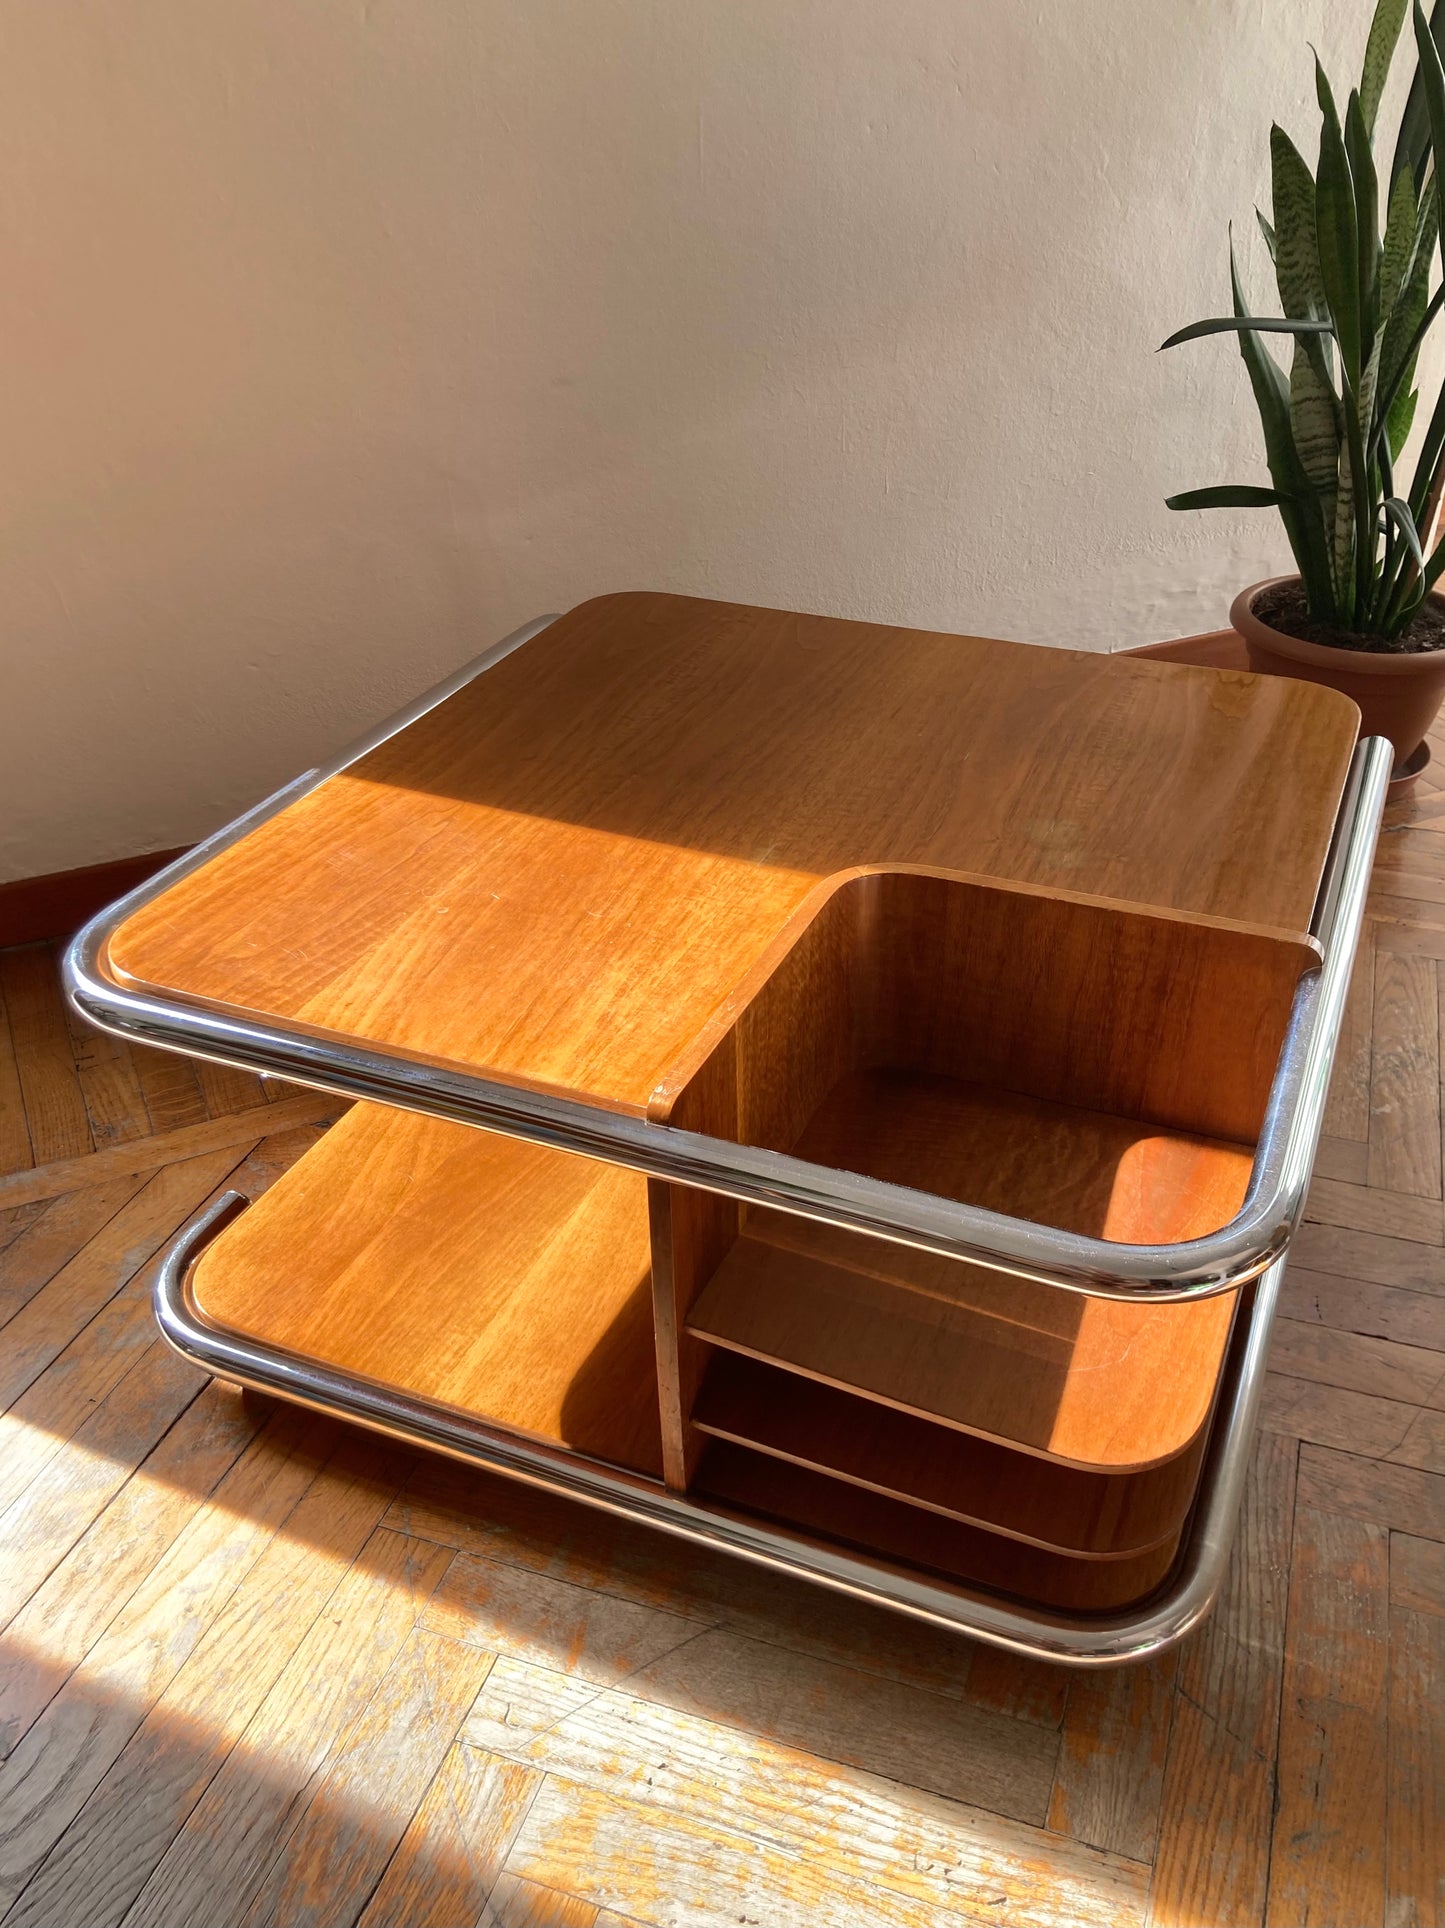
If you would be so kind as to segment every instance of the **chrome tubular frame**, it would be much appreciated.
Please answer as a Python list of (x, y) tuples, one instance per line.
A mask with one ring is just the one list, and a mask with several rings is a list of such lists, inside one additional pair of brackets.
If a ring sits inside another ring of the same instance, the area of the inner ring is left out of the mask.
[(520, 629), (333, 760), (303, 775), (103, 913), (75, 938), (65, 960), (66, 988), (80, 1013), (102, 1027), (156, 1046), (274, 1073), (298, 1083), (438, 1116), (532, 1141), (1084, 1294), (1154, 1301), (1183, 1300), (1233, 1289), (1256, 1277), (1283, 1252), (1303, 1207), (1361, 920), (1392, 756), (1384, 738), (1362, 741), (1351, 766), (1312, 926), (1322, 950), (1321, 966), (1302, 975), (1284, 1038), (1244, 1205), (1229, 1225), (1205, 1237), (1163, 1246), (1118, 1244), (1029, 1222), (783, 1154), (589, 1107), (578, 1100), (504, 1084), (458, 1066), (270, 1017), (262, 1019), (194, 997), (151, 991), (120, 979), (107, 966), (108, 941), (122, 921), (221, 850), (394, 735), (535, 636), (555, 618), (545, 616)]
[(216, 1326), (197, 1308), (190, 1290), (191, 1269), (209, 1243), (248, 1203), (239, 1193), (228, 1193), (190, 1224), (162, 1261), (155, 1289), (155, 1312), (165, 1338), (181, 1356), (236, 1384), (285, 1399), (675, 1535), (1009, 1650), (1089, 1669), (1143, 1660), (1182, 1640), (1209, 1612), (1222, 1581), (1246, 1480), (1262, 1391), (1269, 1336), (1283, 1272), (1279, 1261), (1246, 1288), (1228, 1353), (1194, 1508), (1170, 1577), (1141, 1605), (1109, 1615), (1055, 1612), (947, 1581), (697, 1497), (677, 1495), (647, 1477), (491, 1427), (476, 1416)]
[(1010, 1650), (1086, 1668), (1141, 1660), (1180, 1641), (1208, 1612), (1221, 1583), (1248, 1470), (1286, 1244), (1302, 1207), (1321, 1123), (1392, 758), (1383, 739), (1362, 742), (1351, 766), (1312, 926), (1323, 960), (1300, 980), (1243, 1209), (1219, 1234), (1167, 1247), (1124, 1246), (1065, 1233), (766, 1151), (590, 1109), (574, 1100), (516, 1089), (447, 1064), (121, 981), (106, 965), (108, 939), (126, 917), (255, 827), (392, 736), (546, 627), (545, 617), (519, 630), (328, 764), (306, 773), (101, 915), (73, 943), (66, 960), (67, 988), (80, 1013), (103, 1027), (154, 1045), (275, 1073), (295, 1082), (465, 1122), (1091, 1295), (1170, 1301), (1242, 1288), (1196, 1498), (1171, 1575), (1142, 1603), (1111, 1615), (1058, 1613), (904, 1566), (697, 1497), (672, 1494), (654, 1479), (505, 1432), (474, 1415), (216, 1326), (197, 1308), (189, 1284), (196, 1259), (247, 1202), (232, 1192), (190, 1223), (163, 1260), (155, 1291), (156, 1316), (170, 1345), (209, 1372), (380, 1432)]

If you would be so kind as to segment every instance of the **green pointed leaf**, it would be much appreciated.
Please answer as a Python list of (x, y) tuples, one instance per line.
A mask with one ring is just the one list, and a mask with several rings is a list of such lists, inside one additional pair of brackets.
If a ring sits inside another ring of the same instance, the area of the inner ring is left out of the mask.
[(1338, 606), (1348, 621), (1353, 619), (1355, 600), (1355, 531), (1356, 521), (1352, 466), (1348, 441), (1341, 441), (1337, 478), (1331, 560)]
[(1220, 317), (1197, 322), (1178, 331), (1161, 343), (1159, 352), (1192, 340), (1220, 333), (1280, 333), (1298, 336), (1331, 334), (1333, 324), (1327, 320), (1299, 320), (1275, 317)]
[(1220, 485), (1180, 493), (1166, 498), (1165, 507), (1177, 511), (1218, 508), (1261, 507), (1279, 506), (1285, 499), (1277, 490), (1247, 485)]
[(1342, 432), (1334, 390), (1321, 379), (1303, 344), (1296, 346), (1290, 377), (1290, 417), (1292, 436), (1305, 472), (1315, 490), (1332, 495), (1335, 489)]
[(1391, 169), (1392, 182), (1408, 171), (1417, 194), (1423, 184), (1429, 152), (1429, 123), (1422, 82), (1417, 68), (1403, 112)]
[(1412, 381), (1417, 352), (1409, 347), (1424, 317), (1426, 306), (1424, 288), (1412, 288), (1410, 299), (1399, 304), (1383, 338), (1382, 367), (1385, 371), (1385, 383), (1380, 395), (1387, 415), (1400, 394)]
[(1382, 516), (1397, 528), (1406, 542), (1417, 568), (1424, 569), (1424, 559), (1416, 526), (1408, 505), (1401, 498), (1391, 496), (1382, 503)]
[(1357, 276), (1361, 314), (1362, 353), (1375, 332), (1378, 322), (1377, 267), (1380, 247), (1377, 178), (1358, 94), (1352, 91), (1348, 102), (1344, 127), (1344, 135), (1354, 193), (1357, 235)]
[[(1283, 373), (1255, 331), (1240, 331), (1238, 341), (1259, 411), (1272, 483), (1280, 495), (1279, 512), (1303, 579), (1311, 611), (1328, 620), (1337, 608), (1323, 521), (1293, 439), (1289, 416), (1289, 394)], [(1230, 261), (1233, 304), (1237, 319), (1249, 319), (1232, 243)]]
[(1429, 303), (1429, 281), (1438, 215), (1438, 199), (1433, 182), (1429, 183), (1421, 206), (1405, 280), (1385, 324), (1381, 361), (1381, 401), (1387, 412), (1393, 407), (1396, 396), (1411, 380), (1420, 335)]
[[(1419, 55), (1419, 67), (1428, 115), (1431, 148), (1437, 157), (1445, 154), (1445, 70), (1442, 66), (1440, 52), (1431, 26), (1427, 22), (1419, 4), (1419, 0), (1415, 0), (1413, 12), (1414, 29)], [(1445, 234), (1441, 234), (1442, 267), (1445, 267)]]
[(1276, 269), (1281, 306), (1286, 316), (1298, 319), (1323, 319), (1328, 310), (1321, 274), (1316, 229), (1316, 185), (1308, 167), (1288, 135), (1276, 124), (1270, 134), (1272, 210), (1276, 249)]
[(1441, 309), (1442, 293), (1426, 299), (1439, 211), (1439, 199), (1433, 179), (1427, 182), (1417, 215), (1410, 262), (1405, 273), (1404, 284), (1385, 323), (1376, 419), (1372, 428), (1372, 450), (1378, 441), (1400, 395), (1413, 381), (1418, 349)]
[(1277, 266), (1278, 251), (1275, 229), (1260, 209), (1256, 207), (1256, 218), (1272, 263)]
[[(1289, 137), (1277, 124), (1270, 133), (1272, 203), (1276, 244), (1273, 253), (1281, 305), (1287, 317), (1321, 319), (1328, 316), (1328, 308), (1321, 275), (1316, 228), (1315, 183), (1307, 165)], [(1328, 342), (1323, 339), (1304, 343), (1321, 385), (1330, 385), (1333, 378), (1333, 358)]]
[[(1423, 80), (1418, 63), (1402, 114), (1390, 175), (1392, 184), (1404, 169), (1410, 169), (1417, 198), (1423, 185), (1430, 153), (1430, 127)], [(1436, 0), (1430, 19), (1430, 29), (1438, 47), (1445, 28), (1445, 0)]]
[(1396, 179), (1390, 195), (1380, 267), (1380, 306), (1382, 318), (1388, 321), (1405, 282), (1413, 251), (1419, 212), (1410, 173), (1405, 169)]
[[(1356, 620), (1362, 623), (1373, 577), (1377, 527), (1374, 504), (1378, 501), (1380, 484), (1375, 445), (1370, 438), (1383, 340), (1377, 335), (1355, 397), (1345, 396), (1341, 410), (1349, 449), (1355, 520), (1354, 543), (1356, 603)], [(1356, 475), (1364, 479), (1358, 486), (1353, 482)]]
[[(1382, 350), (1382, 339), (1377, 336), (1368, 362), (1362, 373), (1354, 408), (1363, 447), (1368, 447), (1376, 395), (1378, 391), (1379, 372)], [(1348, 396), (1342, 406), (1342, 413), (1351, 410)]]
[(1418, 391), (1405, 386), (1397, 395), (1387, 417), (1386, 432), (1391, 462), (1397, 462), (1410, 433), (1418, 401)]
[(1419, 202), (1409, 264), (1406, 270), (1405, 283), (1416, 273), (1428, 275), (1435, 245), (1439, 234), (1440, 204), (1439, 186), (1433, 176), (1427, 183)]
[(1406, 12), (1406, 0), (1378, 0), (1368, 37), (1362, 69), (1359, 92), (1367, 132), (1372, 136), (1380, 101)]
[(1429, 494), (1432, 487), (1437, 467), (1445, 450), (1445, 385), (1437, 394), (1418, 453), (1408, 499), (1418, 527), (1425, 527)]
[(1340, 347), (1346, 382), (1352, 389), (1358, 385), (1364, 352), (1359, 279), (1359, 233), (1350, 167), (1338, 116), (1326, 77), (1316, 61), (1317, 92), (1323, 117), (1319, 163), (1316, 180), (1316, 228), (1322, 283)]

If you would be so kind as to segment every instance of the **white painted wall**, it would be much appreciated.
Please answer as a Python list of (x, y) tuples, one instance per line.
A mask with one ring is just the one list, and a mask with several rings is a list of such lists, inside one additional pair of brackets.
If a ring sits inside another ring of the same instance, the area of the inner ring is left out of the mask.
[(209, 830), (530, 615), (616, 587), (645, 586), (1101, 649), (1221, 625), (1231, 592), (1287, 556), (1268, 516), (1170, 517), (1166, 490), (1262, 472), (1240, 362), (1225, 342), (1154, 356), (1166, 331), (1226, 302), (1225, 224), (1232, 215), (1265, 298), (1251, 203), (1265, 193), (1271, 115), (1314, 144), (1309, 39), (1341, 76), (1358, 66), (1366, 0), (681, 0), (67, 0), (5, 9), (0, 38), (0, 878), (35, 874), (187, 841)]

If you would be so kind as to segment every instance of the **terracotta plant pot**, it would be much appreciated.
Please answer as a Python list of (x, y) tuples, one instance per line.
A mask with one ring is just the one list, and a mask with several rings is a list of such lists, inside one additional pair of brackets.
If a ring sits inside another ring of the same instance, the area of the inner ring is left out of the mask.
[[(1361, 735), (1385, 735), (1394, 746), (1396, 778), (1417, 773), (1410, 767), (1445, 697), (1445, 648), (1403, 654), (1345, 649), (1297, 638), (1270, 627), (1253, 614), (1253, 603), (1266, 591), (1295, 578), (1281, 577), (1253, 585), (1236, 596), (1229, 613), (1232, 626), (1245, 642), (1250, 668), (1262, 673), (1284, 675), (1332, 687), (1352, 699), (1362, 711)], [(1433, 592), (1430, 600), (1445, 610), (1445, 597)]]

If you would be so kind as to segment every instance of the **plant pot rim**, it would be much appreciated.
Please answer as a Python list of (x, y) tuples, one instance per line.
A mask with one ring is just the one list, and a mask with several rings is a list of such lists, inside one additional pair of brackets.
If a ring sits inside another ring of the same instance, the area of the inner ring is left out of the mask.
[[(1277, 653), (1300, 661), (1320, 663), (1343, 675), (1378, 676), (1406, 676), (1445, 669), (1445, 642), (1429, 650), (1405, 652), (1353, 649), (1319, 643), (1277, 630), (1254, 614), (1253, 603), (1263, 593), (1282, 584), (1300, 582), (1299, 574), (1287, 574), (1259, 581), (1238, 593), (1230, 608), (1230, 625), (1247, 639), (1252, 629), (1256, 641)], [(1427, 599), (1445, 612), (1445, 591), (1431, 590)]]

